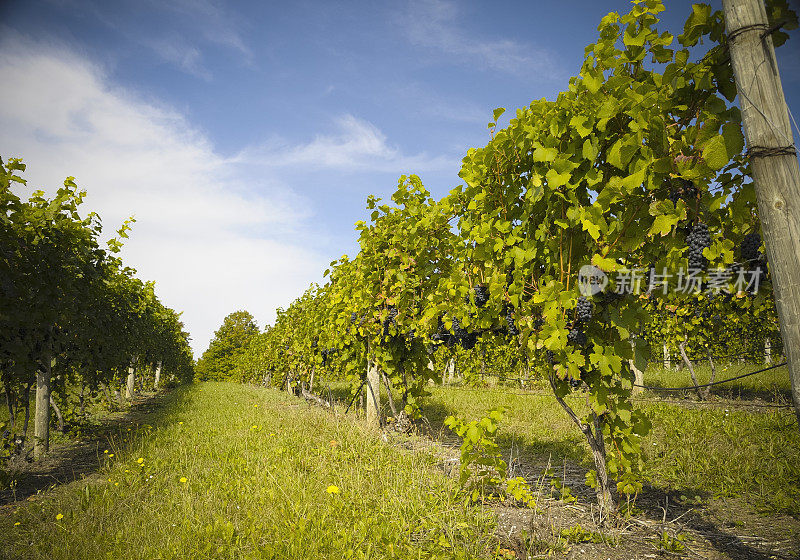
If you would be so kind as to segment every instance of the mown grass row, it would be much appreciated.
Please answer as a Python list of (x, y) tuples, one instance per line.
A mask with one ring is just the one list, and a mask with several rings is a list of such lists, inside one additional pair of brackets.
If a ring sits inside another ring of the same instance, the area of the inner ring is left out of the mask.
[(350, 420), (338, 418), (278, 391), (232, 384), (206, 383), (180, 388), (169, 396), (166, 407), (123, 446), (103, 454), (107, 462), (96, 478), (62, 487), (0, 518), (0, 557), (35, 559), (352, 558), (476, 558), (488, 556), (493, 540), (492, 516), (458, 501), (453, 482), (438, 471), (430, 454), (405, 452), (385, 443)]

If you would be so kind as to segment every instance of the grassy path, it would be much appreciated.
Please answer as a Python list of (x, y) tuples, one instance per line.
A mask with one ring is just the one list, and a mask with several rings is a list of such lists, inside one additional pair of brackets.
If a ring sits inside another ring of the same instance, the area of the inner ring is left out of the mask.
[(481, 558), (492, 544), (492, 517), (454, 500), (453, 482), (437, 471), (429, 454), (406, 452), (386, 444), (351, 421), (339, 419), (277, 391), (232, 384), (204, 383), (176, 389), (124, 447), (107, 450), (100, 476), (66, 485), (0, 516), (0, 558), (48, 559), (193, 558)]

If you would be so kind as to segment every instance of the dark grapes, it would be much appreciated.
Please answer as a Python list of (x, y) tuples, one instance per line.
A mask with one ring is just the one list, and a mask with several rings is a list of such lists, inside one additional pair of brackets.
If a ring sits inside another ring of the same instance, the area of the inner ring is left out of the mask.
[(569, 331), (567, 338), (569, 343), (574, 345), (581, 346), (585, 345), (587, 341), (586, 335), (583, 331), (578, 328), (574, 328)]
[(452, 322), (453, 333), (456, 338), (461, 339), (467, 335), (467, 331), (462, 328), (459, 319), (453, 317)]
[(743, 261), (749, 261), (758, 260), (760, 256), (759, 249), (761, 245), (761, 236), (757, 233), (746, 234), (741, 245), (741, 257)]
[(510, 308), (507, 309), (505, 319), (508, 327), (508, 331), (509, 335), (514, 336), (519, 335), (519, 331), (515, 324), (513, 314)]
[(459, 338), (459, 342), (462, 347), (467, 350), (471, 350), (475, 345), (477, 341), (477, 333), (465, 333), (465, 336)]
[(688, 263), (690, 269), (699, 269), (704, 270), (708, 264), (707, 260), (703, 255), (703, 250), (711, 245), (711, 238), (706, 224), (702, 223), (697, 223), (692, 229), (686, 239), (688, 247)]
[(590, 321), (592, 317), (592, 304), (584, 295), (578, 298), (576, 309), (577, 320), (585, 323)]
[(397, 308), (391, 307), (389, 310), (387, 318), (383, 321), (383, 337), (386, 338), (390, 336), (389, 331), (389, 326), (395, 324), (396, 320), (395, 319), (398, 314)]
[(681, 199), (688, 203), (697, 199), (699, 192), (698, 188), (690, 181), (681, 178), (677, 187), (671, 185), (671, 189), (668, 198), (675, 204)]
[(475, 305), (479, 308), (484, 307), (487, 302), (489, 298), (489, 294), (488, 287), (483, 285), (474, 286), (475, 301)]

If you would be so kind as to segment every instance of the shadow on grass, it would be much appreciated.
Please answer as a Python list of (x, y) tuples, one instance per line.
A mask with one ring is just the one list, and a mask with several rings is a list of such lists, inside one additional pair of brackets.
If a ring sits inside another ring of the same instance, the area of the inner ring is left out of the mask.
[[(593, 466), (592, 457), (576, 426), (573, 434), (565, 434), (561, 437), (545, 441), (537, 438), (535, 434), (524, 435), (503, 433), (502, 422), (497, 442), (504, 459), (514, 458), (508, 465), (517, 469), (516, 473), (510, 471), (510, 477), (521, 473), (532, 486), (539, 480), (544, 480), (545, 495), (550, 489), (550, 483), (542, 475), (549, 466), (555, 472), (551, 479), (557, 479), (565, 483), (579, 502), (588, 507), (595, 502), (595, 491), (584, 483), (586, 474)], [(635, 503), (642, 516), (652, 521), (670, 521), (681, 518), (688, 527), (701, 533), (713, 547), (734, 560), (756, 559), (763, 560), (782, 557), (776, 556), (774, 551), (760, 550), (701, 516), (702, 504), (707, 503), (711, 496), (707, 491), (696, 488), (685, 488), (680, 491), (667, 491), (645, 483)], [(424, 435), (447, 445), (459, 446), (462, 441), (443, 424), (448, 415), (459, 415), (459, 411), (443, 402), (428, 398), (423, 407), (423, 420), (418, 425), (420, 432)], [(626, 500), (614, 492), (619, 504), (624, 504)]]
[[(780, 404), (791, 402), (791, 392), (774, 387), (770, 388), (757, 388), (733, 386), (729, 387), (723, 384), (711, 388), (710, 398), (746, 401), (763, 401)], [(678, 391), (666, 389), (669, 384), (656, 381), (649, 384), (648, 391), (656, 397), (667, 399), (683, 399), (690, 403), (697, 400), (697, 394), (694, 388)]]
[(49, 453), (43, 458), (37, 461), (30, 462), (21, 457), (17, 457), (8, 465), (6, 472), (10, 479), (9, 488), (0, 491), (0, 507), (25, 499), (47, 489), (87, 477), (99, 471), (105, 455), (104, 450), (111, 449), (114, 453), (126, 447), (126, 437), (128, 428), (151, 418), (155, 411), (163, 412), (166, 399), (170, 393), (162, 392), (144, 397), (134, 401), (133, 405), (127, 411), (112, 414), (101, 419), (99, 423), (88, 426), (84, 429), (85, 437), (81, 440), (51, 445)]

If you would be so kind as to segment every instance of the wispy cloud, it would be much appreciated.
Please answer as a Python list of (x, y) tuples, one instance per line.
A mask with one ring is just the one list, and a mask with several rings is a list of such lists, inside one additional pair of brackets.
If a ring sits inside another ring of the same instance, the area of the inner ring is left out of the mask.
[(210, 141), (179, 113), (150, 101), (146, 102), (110, 83), (103, 69), (64, 48), (47, 48), (11, 33), (0, 42), (0, 71), (9, 87), (0, 89), (0, 153), (3, 157), (20, 156), (28, 163), (27, 178), (31, 187), (53, 191), (67, 175), (74, 175), (79, 185), (89, 191), (86, 207), (99, 212), (109, 232), (131, 213), (138, 220), (123, 252), (128, 264), (138, 269), (141, 278), (156, 280), (158, 292), (167, 305), (185, 312), (183, 317), (194, 338), (194, 349), (201, 352), (224, 316), (236, 308), (248, 308), (263, 324), (274, 319), (274, 308), (287, 305), (310, 282), (319, 279), (329, 258), (295, 242), (298, 225), (310, 222), (309, 202), (262, 169), (255, 173), (218, 153)]
[(153, 0), (153, 4), (163, 9), (174, 11), (184, 18), (189, 18), (206, 41), (228, 47), (239, 52), (246, 64), (251, 64), (253, 60), (253, 52), (245, 43), (242, 37), (242, 28), (245, 24), (219, 3), (212, 0), (175, 0), (165, 3), (158, 0)]
[(415, 112), (428, 118), (475, 124), (482, 124), (487, 123), (491, 120), (492, 108), (482, 107), (476, 103), (456, 96), (446, 96), (435, 92), (418, 84), (412, 83), (395, 88), (396, 92), (413, 105)]
[(243, 32), (249, 23), (240, 19), (236, 14), (219, 3), (212, 0), (173, 0), (165, 2), (161, 0), (121, 0), (117, 2), (108, 2), (104, 0), (47, 0), (59, 9), (80, 14), (97, 22), (133, 43), (147, 48), (164, 61), (172, 64), (182, 71), (207, 81), (212, 80), (213, 74), (203, 63), (203, 52), (209, 45), (225, 47), (243, 66), (253, 66), (254, 54), (243, 39)]
[(197, 47), (190, 45), (179, 39), (156, 38), (146, 43), (157, 55), (165, 61), (174, 64), (183, 71), (207, 81), (212, 80), (212, 73), (203, 65), (201, 51)]
[(410, 41), (416, 45), (438, 51), (444, 55), (456, 58), (462, 63), (477, 64), (487, 69), (515, 74), (539, 73), (552, 71), (555, 66), (553, 55), (548, 49), (505, 39), (499, 40), (481, 39), (466, 33), (458, 26), (459, 5), (449, 0), (413, 0), (409, 3), (405, 18), (405, 30)]
[(459, 159), (439, 155), (433, 156), (423, 153), (410, 155), (402, 153), (400, 149), (389, 144), (385, 135), (373, 124), (349, 114), (334, 119), (335, 133), (318, 135), (307, 143), (291, 145), (280, 139), (275, 139), (268, 143), (244, 150), (233, 159), (236, 161), (274, 167), (294, 166), (394, 172), (443, 170), (457, 169)]

